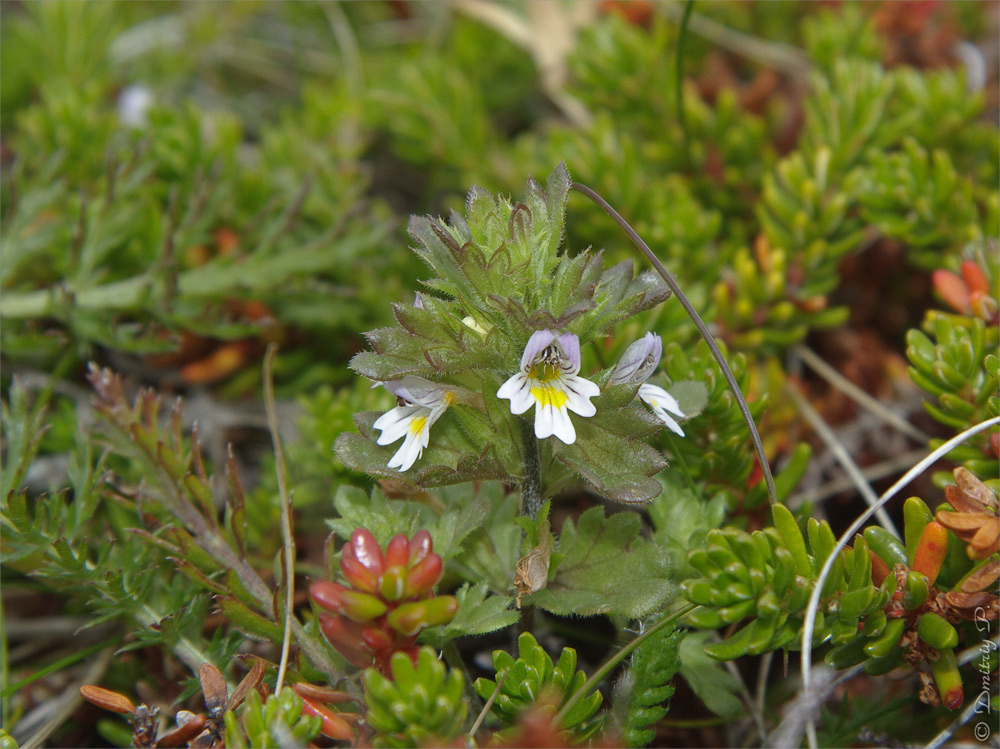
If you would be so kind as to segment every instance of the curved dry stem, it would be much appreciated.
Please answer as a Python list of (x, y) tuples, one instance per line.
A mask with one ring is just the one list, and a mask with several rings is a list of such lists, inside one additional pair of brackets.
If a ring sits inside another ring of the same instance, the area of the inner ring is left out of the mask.
[(579, 700), (592, 691), (600, 681), (618, 665), (628, 655), (643, 642), (668, 624), (675, 622), (700, 606), (696, 604), (687, 604), (687, 605), (673, 613), (666, 616), (614, 654), (574, 693), (553, 718), (553, 724), (558, 726)]
[(474, 742), (474, 738), (489, 712), (490, 709), (499, 695), (503, 685), (509, 673), (509, 670), (503, 673), (498, 680), (495, 688), (472, 726), (467, 734), (467, 739), (470, 743)]
[(294, 591), (294, 543), (290, 507), (290, 498), (287, 492), (285, 464), (278, 426), (273, 384), (273, 363), (277, 350), (277, 345), (271, 342), (265, 354), (263, 380), (265, 405), (274, 449), (281, 518), (282, 541), (284, 556), (284, 570), (286, 595), (285, 608), (285, 616), (281, 655), (275, 688), (275, 693), (280, 692), (287, 667), (291, 641)]
[[(821, 592), (833, 566), (834, 561), (854, 536), (874, 514), (908, 484), (935, 462), (973, 436), (995, 425), (1000, 424), (1000, 417), (994, 417), (971, 427), (935, 449), (906, 473), (879, 498), (876, 504), (869, 508), (852, 523), (840, 537), (837, 544), (825, 561), (813, 588), (807, 607), (802, 631), (801, 650), (802, 687), (805, 691), (809, 687), (811, 665), (811, 645), (813, 637)], [(816, 749), (817, 744), (814, 724), (810, 718), (807, 727), (810, 749)]]
[(761, 439), (742, 392), (726, 360), (706, 325), (671, 275), (648, 246), (622, 216), (592, 189), (577, 182), (573, 182), (571, 187), (589, 198), (604, 210), (622, 229), (636, 246), (646, 257), (671, 290), (696, 326), (700, 334), (710, 349), (735, 397), (740, 411), (748, 428), (763, 474), (770, 502), (772, 505), (778, 502), (774, 481)]

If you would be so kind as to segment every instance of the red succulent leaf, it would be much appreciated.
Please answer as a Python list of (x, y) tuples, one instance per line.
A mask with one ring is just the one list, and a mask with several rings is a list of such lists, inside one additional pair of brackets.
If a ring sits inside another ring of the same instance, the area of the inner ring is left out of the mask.
[(327, 639), (348, 662), (360, 668), (370, 667), (372, 663), (372, 657), (365, 648), (362, 636), (364, 626), (341, 616), (330, 616), (321, 612), (319, 616), (321, 629)]
[(384, 559), (384, 568), (388, 568), (393, 566), (406, 567), (409, 555), (409, 542), (406, 536), (402, 534), (398, 534), (392, 538), (386, 548)]
[(965, 281), (957, 275), (948, 270), (940, 269), (933, 272), (932, 277), (932, 283), (942, 300), (958, 312), (968, 312), (970, 308), (970, 291)]
[(433, 548), (432, 539), (429, 532), (425, 530), (420, 530), (410, 539), (408, 566), (413, 568), (433, 552)]
[(353, 530), (349, 543), (349, 547), (353, 555), (362, 566), (377, 575), (381, 573), (384, 566), (384, 559), (381, 548), (372, 533), (363, 527)]
[(310, 587), (310, 594), (314, 601), (322, 608), (337, 614), (341, 613), (343, 605), (343, 595), (351, 589), (337, 583), (326, 581), (313, 583)]
[(978, 292), (984, 295), (988, 295), (990, 291), (989, 281), (984, 272), (977, 264), (969, 260), (965, 260), (961, 265), (961, 272), (962, 278), (969, 291), (974, 292)]
[(437, 554), (431, 554), (412, 567), (407, 574), (403, 597), (408, 598), (418, 596), (430, 590), (439, 580), (443, 572), (443, 562)]

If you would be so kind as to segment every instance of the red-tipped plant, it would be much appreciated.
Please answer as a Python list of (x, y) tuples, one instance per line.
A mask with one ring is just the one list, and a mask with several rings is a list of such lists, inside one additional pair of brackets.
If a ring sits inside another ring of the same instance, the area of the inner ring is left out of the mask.
[(435, 596), (432, 589), (443, 573), (443, 561), (433, 550), (431, 536), (427, 531), (419, 531), (410, 539), (401, 534), (394, 536), (383, 550), (369, 531), (362, 528), (354, 531), (341, 556), (340, 568), (347, 585), (327, 581), (314, 583), (309, 590), (317, 606), (322, 630), (329, 641), (351, 663), (362, 668), (375, 665), (385, 674), (393, 652), (404, 652), (413, 657), (417, 654), (416, 638), (424, 628), (448, 623), (455, 616), (458, 605), (454, 596)]

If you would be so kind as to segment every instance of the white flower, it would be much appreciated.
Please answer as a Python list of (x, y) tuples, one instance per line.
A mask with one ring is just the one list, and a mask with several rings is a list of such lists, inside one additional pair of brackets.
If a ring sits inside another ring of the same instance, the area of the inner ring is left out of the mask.
[(660, 387), (645, 382), (656, 368), (662, 355), (662, 342), (659, 336), (648, 331), (643, 339), (634, 342), (626, 349), (609, 380), (609, 385), (641, 382), (637, 396), (651, 407), (655, 415), (672, 431), (680, 436), (684, 436), (684, 432), (676, 421), (670, 414), (681, 418), (685, 416), (675, 398)]
[(388, 467), (403, 471), (408, 470), (421, 455), (423, 448), (428, 446), (430, 427), (438, 420), (454, 399), (453, 393), (438, 384), (416, 376), (406, 376), (401, 381), (379, 383), (396, 396), (400, 404), (376, 420), (373, 426), (382, 432), (377, 441), (378, 445), (389, 445), (404, 437), (403, 444), (388, 463)]
[(579, 339), (576, 335), (568, 333), (560, 334), (550, 330), (542, 330), (534, 333), (528, 341), (520, 361), (520, 371), (508, 379), (497, 392), (497, 397), (510, 400), (511, 413), (518, 415), (535, 405), (535, 435), (540, 439), (554, 435), (566, 444), (573, 444), (577, 438), (568, 410), (581, 416), (590, 417), (596, 413), (596, 407), (588, 400), (601, 392), (597, 385), (577, 375), (581, 366)]
[(670, 416), (668, 412), (682, 418), (686, 415), (680, 409), (676, 399), (659, 386), (643, 383), (638, 389), (638, 397), (649, 405), (657, 417), (673, 432), (680, 436), (684, 437), (684, 432), (675, 419)]

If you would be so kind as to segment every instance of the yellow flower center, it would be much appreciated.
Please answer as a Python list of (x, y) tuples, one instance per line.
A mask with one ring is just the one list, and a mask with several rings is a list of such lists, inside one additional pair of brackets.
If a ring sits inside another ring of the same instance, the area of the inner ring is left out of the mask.
[(530, 379), (535, 380), (543, 384), (547, 383), (560, 376), (559, 365), (543, 361), (531, 365), (528, 375)]
[(568, 400), (567, 394), (562, 390), (552, 387), (544, 386), (531, 388), (531, 395), (535, 400), (539, 407), (550, 406), (560, 410)]
[(420, 416), (413, 419), (409, 425), (408, 430), (411, 435), (418, 435), (422, 432), (427, 421), (427, 416)]

